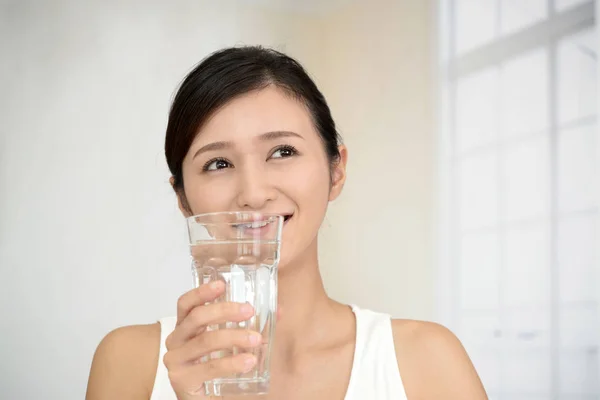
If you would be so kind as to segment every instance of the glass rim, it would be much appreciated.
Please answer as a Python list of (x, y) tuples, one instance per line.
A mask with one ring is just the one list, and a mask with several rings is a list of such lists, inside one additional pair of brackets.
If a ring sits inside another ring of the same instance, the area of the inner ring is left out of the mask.
[(230, 224), (239, 224), (241, 220), (231, 221), (198, 221), (199, 217), (200, 219), (220, 216), (231, 216), (246, 215), (241, 219), (246, 219), (258, 217), (272, 221), (280, 220), (282, 222), (285, 217), (281, 214), (253, 211), (220, 211), (218, 212), (202, 213), (186, 217), (187, 224), (209, 225), (224, 224), (232, 225)]

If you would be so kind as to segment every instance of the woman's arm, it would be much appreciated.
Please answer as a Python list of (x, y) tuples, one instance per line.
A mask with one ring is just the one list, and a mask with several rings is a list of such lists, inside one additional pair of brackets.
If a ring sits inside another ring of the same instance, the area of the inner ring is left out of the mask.
[(160, 324), (142, 325), (119, 328), (109, 333), (100, 343), (93, 358), (87, 389), (86, 400), (149, 400), (153, 387), (159, 355), (160, 337)]
[(487, 396), (479, 377), (470, 359), (461, 343), (450, 330), (438, 324), (426, 322), (407, 320), (393, 320), (392, 325), (398, 365), (408, 399), (423, 400), (436, 399), (454, 400), (452, 399), (486, 400)]

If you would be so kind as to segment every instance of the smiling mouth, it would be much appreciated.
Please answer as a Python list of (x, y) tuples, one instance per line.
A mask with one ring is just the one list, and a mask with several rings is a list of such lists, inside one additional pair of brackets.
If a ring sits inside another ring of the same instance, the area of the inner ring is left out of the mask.
[(266, 220), (262, 221), (256, 221), (233, 225), (237, 228), (240, 229), (259, 229), (264, 227), (270, 222)]
[[(259, 221), (255, 221), (244, 223), (234, 224), (233, 227), (237, 229), (252, 230), (258, 230), (265, 227), (266, 226), (271, 222), (267, 220), (260, 221), (259, 219)], [(283, 224), (285, 225), (293, 216), (293, 214), (281, 214), (284, 218)]]

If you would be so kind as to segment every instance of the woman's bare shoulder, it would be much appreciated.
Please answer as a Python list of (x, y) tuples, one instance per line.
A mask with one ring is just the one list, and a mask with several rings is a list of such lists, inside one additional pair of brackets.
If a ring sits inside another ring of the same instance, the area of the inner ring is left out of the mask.
[(97, 347), (92, 363), (87, 391), (86, 400), (100, 400), (118, 398), (149, 400), (152, 391), (157, 367), (159, 361), (160, 337), (160, 323), (144, 325), (134, 325), (117, 328), (106, 335)]
[(398, 366), (405, 389), (408, 398), (423, 399), (487, 399), (485, 391), (469, 357), (459, 339), (447, 328), (437, 323), (413, 320), (397, 319), (391, 321)]

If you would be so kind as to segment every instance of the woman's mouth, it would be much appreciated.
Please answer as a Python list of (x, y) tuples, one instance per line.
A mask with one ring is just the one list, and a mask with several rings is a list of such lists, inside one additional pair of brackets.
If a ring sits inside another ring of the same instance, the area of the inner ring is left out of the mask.
[(271, 221), (265, 220), (263, 221), (254, 221), (246, 223), (239, 224), (235, 224), (238, 229), (259, 229), (265, 227)]
[[(234, 228), (243, 232), (252, 235), (263, 234), (269, 231), (273, 225), (274, 219), (266, 219), (264, 220), (259, 220), (246, 222), (233, 225)], [(283, 226), (293, 217), (293, 214), (280, 214), (283, 218)]]

